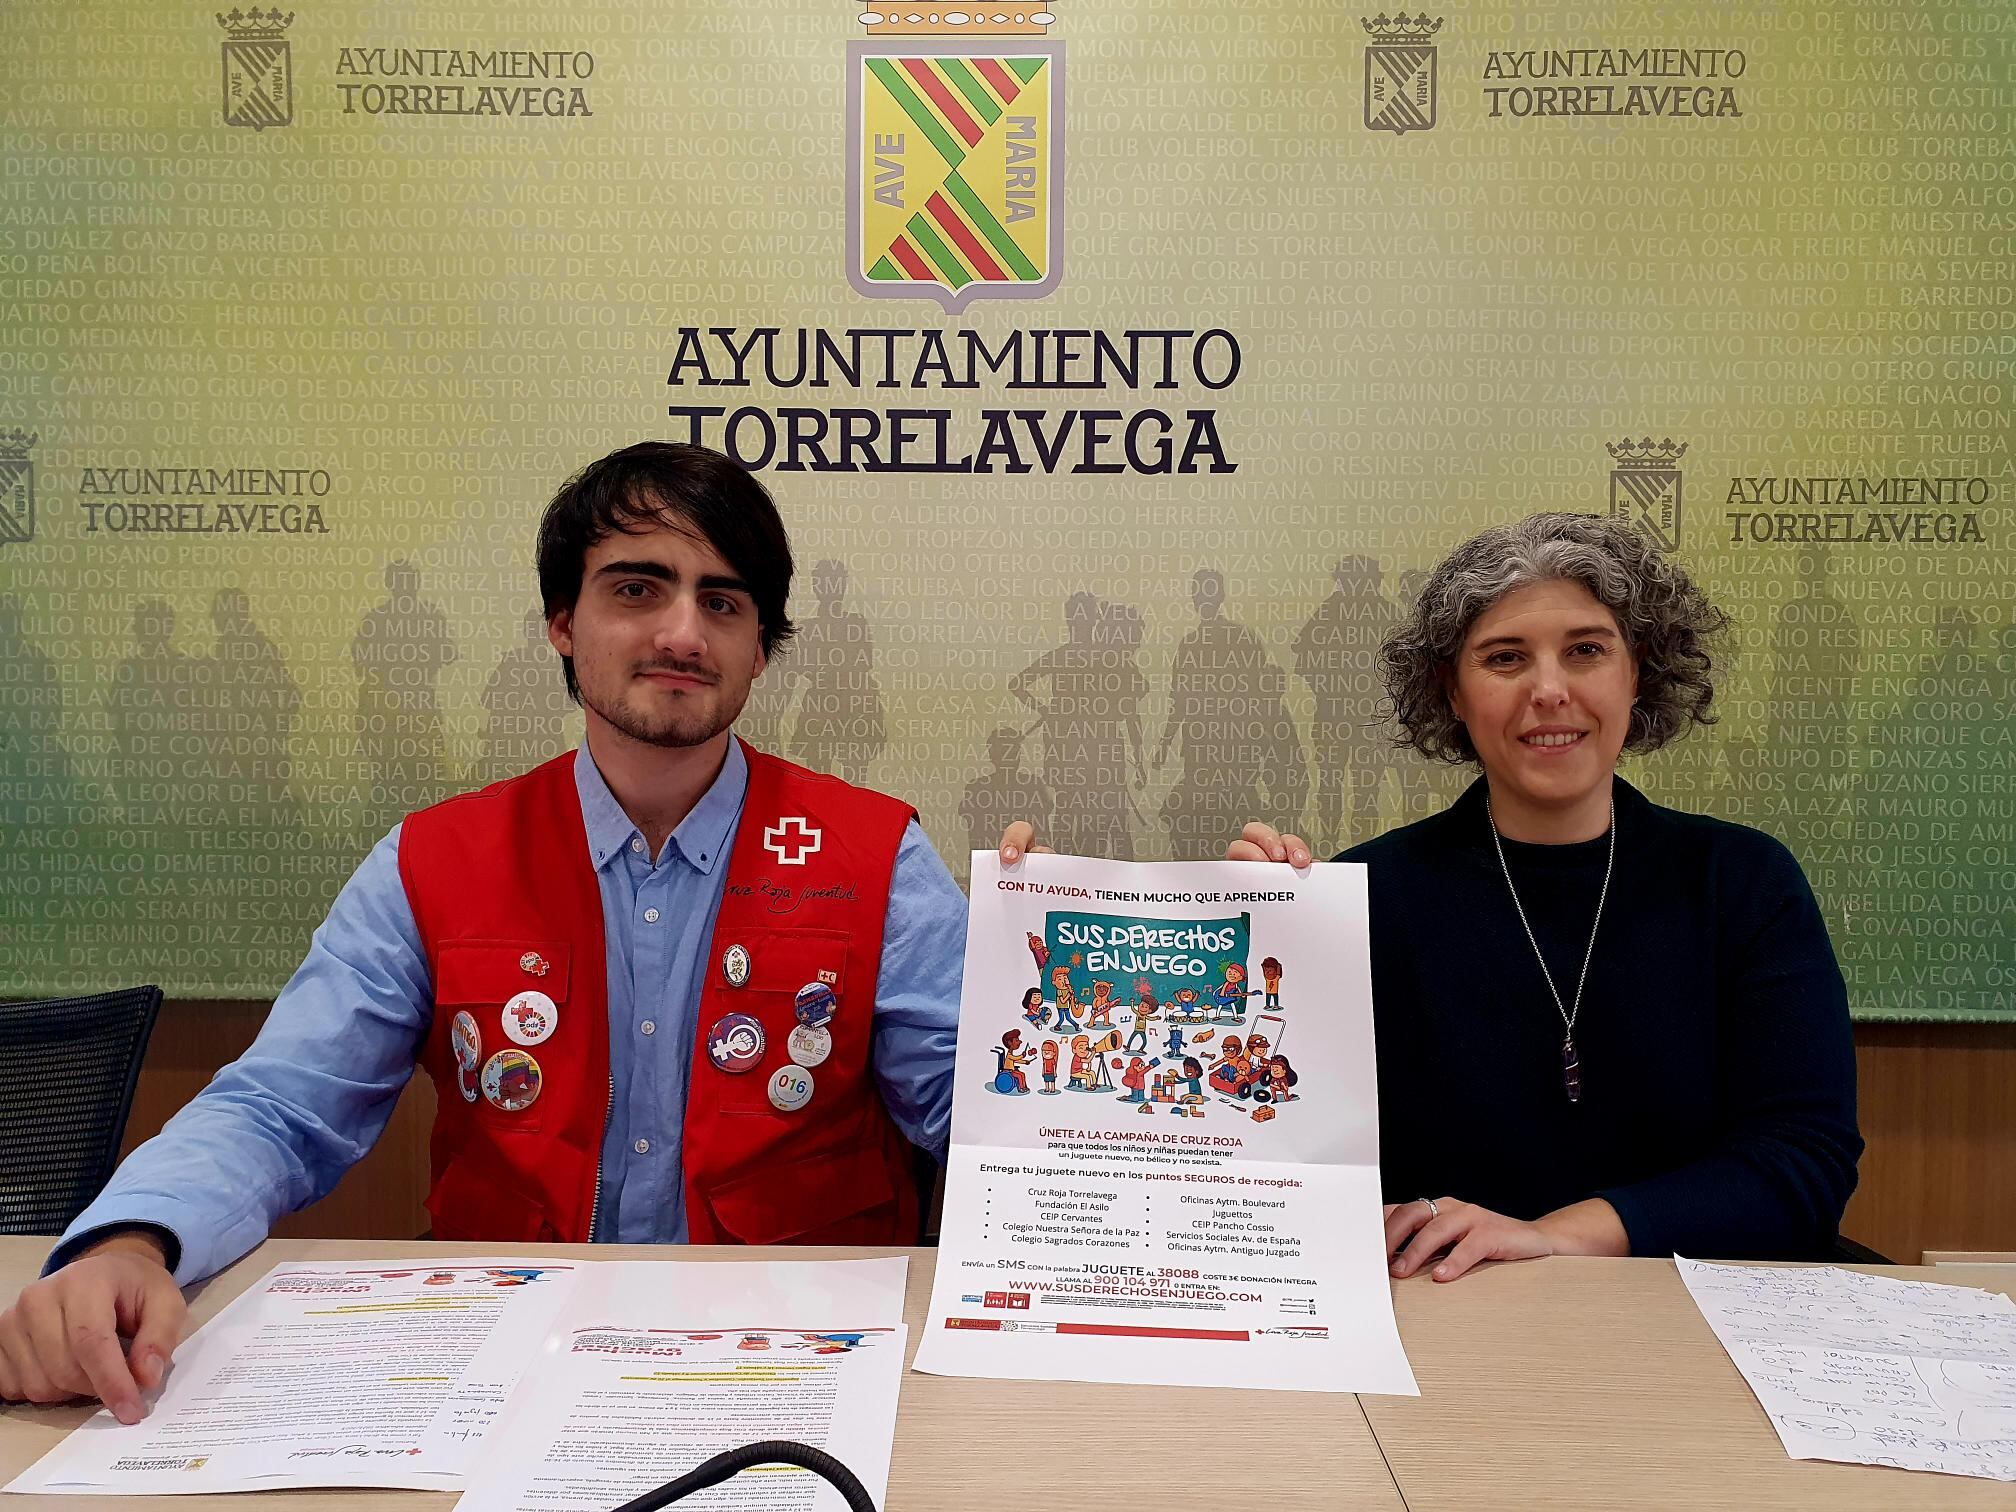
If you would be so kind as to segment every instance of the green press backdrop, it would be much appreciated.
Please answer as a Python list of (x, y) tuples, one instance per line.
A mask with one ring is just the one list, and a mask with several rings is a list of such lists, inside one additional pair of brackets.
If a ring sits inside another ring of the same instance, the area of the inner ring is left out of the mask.
[(404, 811), (565, 749), (580, 730), (539, 627), (529, 538), (554, 485), (603, 450), (654, 435), (730, 447), (774, 489), (798, 545), (797, 644), (764, 678), (742, 728), (762, 745), (909, 798), (957, 873), (1011, 814), (1036, 814), (1060, 845), (1144, 858), (1213, 856), (1243, 818), (1270, 817), (1333, 846), (1430, 811), (1461, 783), (1381, 745), (1372, 652), (1422, 568), (1475, 528), (1543, 508), (1623, 514), (1662, 534), (1737, 621), (1719, 725), (1626, 770), (1658, 800), (1759, 825), (1792, 846), (1820, 894), (1861, 1018), (2016, 1020), (2016, 10), (2006, 4), (1448, 5), (1394, 18), (1287, 0), (1060, 0), (1045, 8), (482, 0), (445, 8), (316, 0), (276, 9), (9, 0), (0, 77), (0, 983), (21, 994), (156, 978), (179, 997), (270, 997), (351, 866)]

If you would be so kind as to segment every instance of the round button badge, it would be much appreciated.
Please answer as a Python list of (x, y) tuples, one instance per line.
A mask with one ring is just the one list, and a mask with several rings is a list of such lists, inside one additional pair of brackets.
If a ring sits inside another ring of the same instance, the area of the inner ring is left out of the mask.
[(542, 1074), (536, 1059), (522, 1050), (506, 1049), (493, 1054), (483, 1067), (481, 1081), (483, 1096), (493, 1105), (507, 1112), (519, 1112), (532, 1105), (541, 1094)]
[(766, 1043), (762, 1024), (749, 1014), (733, 1013), (718, 1019), (709, 1031), (708, 1052), (715, 1065), (725, 1072), (742, 1073), (755, 1069), (763, 1059)]
[(520, 1046), (535, 1046), (549, 1039), (558, 1027), (558, 1009), (553, 999), (541, 991), (528, 990), (517, 993), (505, 1003), (501, 1017), (503, 1031), (508, 1039)]
[(803, 1108), (811, 1101), (814, 1094), (814, 1084), (811, 1072), (802, 1066), (793, 1065), (780, 1068), (770, 1079), (767, 1090), (770, 1102), (781, 1111), (792, 1112)]
[(455, 1014), (451, 1022), (451, 1037), (456, 1063), (461, 1070), (474, 1073), (481, 1062), (481, 1044), (480, 1031), (473, 1015), (465, 1010)]
[(791, 1060), (799, 1066), (809, 1068), (822, 1064), (831, 1055), (832, 1039), (830, 1030), (822, 1026), (799, 1025), (792, 1030), (788, 1042), (788, 1053)]
[(730, 986), (740, 988), (748, 982), (751, 968), (751, 958), (746, 948), (739, 944), (731, 944), (724, 953), (722, 964), (724, 977)]
[(465, 1102), (472, 1104), (478, 1100), (477, 1075), (481, 1060), (481, 1043), (480, 1030), (473, 1015), (460, 1010), (451, 1021), (451, 1043), (456, 1065), (458, 1089)]
[(800, 987), (795, 996), (794, 1012), (800, 1024), (810, 1027), (822, 1026), (832, 1019), (836, 1006), (836, 998), (832, 987), (822, 982), (813, 982)]

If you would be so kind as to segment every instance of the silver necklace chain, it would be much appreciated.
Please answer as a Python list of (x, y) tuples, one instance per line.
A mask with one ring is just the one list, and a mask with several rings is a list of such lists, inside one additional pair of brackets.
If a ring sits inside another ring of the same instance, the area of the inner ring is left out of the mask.
[(1565, 1088), (1570, 1102), (1580, 1101), (1579, 1061), (1573, 1037), (1587, 975), (1614, 867), (1616, 840), (1615, 802), (1610, 802), (1607, 858), (1599, 899), (1572, 1005), (1564, 1005), (1520, 900), (1510, 874), (1487, 794), (1485, 800), (1487, 819), (1497, 857), (1516, 911), (1564, 1025), (1563, 1059)]

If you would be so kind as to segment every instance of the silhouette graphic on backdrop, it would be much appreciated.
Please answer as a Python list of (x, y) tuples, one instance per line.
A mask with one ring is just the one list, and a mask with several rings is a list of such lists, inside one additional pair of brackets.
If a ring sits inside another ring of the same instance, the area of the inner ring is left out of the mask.
[(1054, 833), (1052, 797), (1041, 781), (1022, 765), (1021, 759), (1026, 743), (1026, 734), (1009, 726), (997, 727), (988, 738), (987, 750), (990, 766), (967, 783), (959, 810), (972, 850), (991, 850), (997, 847), (1003, 829), (1014, 819), (1028, 819), (1035, 825), (1037, 834), (1047, 837)]
[(777, 671), (785, 673), (786, 707), (792, 715), (789, 752), (808, 766), (860, 785), (870, 782), (870, 766), (887, 747), (884, 701), (874, 670), (874, 650), (868, 618), (845, 607), (849, 571), (844, 563), (828, 558), (815, 564), (812, 575), (816, 604), (813, 614), (803, 621)]
[(217, 638), (208, 666), (202, 669), (203, 680), (214, 690), (210, 700), (219, 712), (232, 716), (217, 722), (226, 738), (217, 743), (216, 772), (245, 789), (236, 800), (279, 806), (290, 803), (291, 739), (301, 704), (301, 690), (270, 639), (252, 621), (247, 593), (232, 585), (218, 591), (212, 602), (212, 622)]
[[(1398, 776), (1401, 795), (1400, 824), (1407, 824), (1439, 811), (1455, 801), (1479, 773), (1472, 764), (1457, 765), (1425, 759), (1411, 752), (1395, 751), (1393, 769)], [(1396, 583), (1397, 615), (1411, 614), (1430, 575), (1428, 569), (1411, 569), (1401, 573)]]
[[(1861, 733), (1856, 708), (1864, 659), (1863, 633), (1853, 613), (1829, 584), (1830, 556), (1824, 545), (1808, 544), (1799, 555), (1797, 594), (1777, 611), (1772, 630), (1768, 673), (1769, 725), (1763, 751), (1781, 793), (1796, 794), (1807, 811), (1833, 815), (1847, 812)], [(1826, 759), (1823, 768), (1803, 765), (1817, 754)]]
[(485, 714), (474, 781), (483, 786), (520, 774), (569, 749), (575, 743), (578, 711), (566, 691), (558, 656), (548, 641), (544, 613), (534, 608), (521, 617), (519, 641), (504, 653), (487, 682), (480, 702)]
[(1299, 736), (1285, 701), (1286, 677), (1255, 633), (1224, 614), (1225, 585), (1222, 572), (1206, 567), (1192, 577), (1192, 602), (1200, 623), (1180, 643), (1173, 667), (1168, 715), (1156, 750), (1155, 765), (1160, 771), (1174, 746), (1180, 757), (1180, 770), (1161, 810), (1176, 859), (1201, 859), (1218, 855), (1247, 819), (1263, 817), (1284, 828), (1297, 828), (1307, 795), (1307, 769)]
[(1041, 733), (1044, 781), (1054, 801), (1053, 844), (1062, 852), (1132, 860), (1136, 852), (1131, 820), (1139, 816), (1137, 793), (1146, 782), (1141, 707), (1148, 685), (1138, 666), (1143, 618), (1132, 605), (1105, 602), (1082, 590), (1066, 600), (1066, 642), (1039, 657), (1010, 681), (1010, 693), (1038, 719), (1024, 734)]
[[(1380, 726), (1379, 709), (1384, 695), (1378, 668), (1379, 646), (1398, 614), (1380, 592), (1381, 564), (1365, 555), (1340, 559), (1333, 572), (1335, 589), (1302, 626), (1293, 645), (1295, 670), (1315, 696), (1313, 736), (1317, 836), (1326, 850), (1369, 838), (1376, 830), (1382, 776), (1394, 766), (1395, 752)], [(1350, 832), (1343, 830), (1348, 793)]]
[(69, 753), (62, 740), (64, 701), (57, 664), (26, 638), (18, 603), (11, 597), (0, 597), (0, 816), (13, 826), (26, 823), (31, 809), (45, 816), (53, 804), (73, 811), (77, 799)]
[(351, 646), (352, 665), (360, 681), (357, 722), (360, 751), (373, 773), (378, 799), (387, 808), (404, 813), (446, 797), (456, 786), (449, 772), (447, 734), (439, 703), (439, 677), (458, 655), (440, 610), (420, 597), (419, 574), (410, 561), (394, 560), (384, 570), (387, 599), (367, 613)]
[(165, 600), (150, 597), (135, 605), (130, 626), (135, 649), (115, 667), (104, 696), (113, 750), (108, 766), (116, 794), (149, 793), (143, 804), (125, 803), (131, 818), (145, 818), (139, 810), (154, 803), (153, 795), (177, 779), (177, 759), (170, 753), (170, 737), (193, 732), (200, 698), (201, 662), (177, 650), (173, 644), (176, 617), (172, 606)]
[[(1951, 795), (1983, 773), (2007, 773), (2011, 747), (2010, 707), (2001, 697), (1994, 655), (1979, 647), (1979, 614), (1967, 605), (1948, 604), (1939, 609), (1929, 651), (1902, 700), (1876, 719), (1868, 744), (1869, 779), (1858, 806), (1857, 841), (1892, 862), (1858, 870), (1880, 876), (1895, 893), (1902, 914), (1860, 950), (1879, 987), (1912, 988), (1912, 1008), (1986, 1007), (1996, 996), (1990, 964), (2004, 971), (2016, 964), (2016, 937), (1995, 909), (2002, 897), (1980, 865), (1956, 864), (1959, 857), (2008, 854), (2016, 833), (2007, 820), (1976, 812), (1962, 825), (1951, 820)], [(1902, 980), (1898, 969), (1912, 961), (1936, 963), (1939, 979), (1929, 984)]]

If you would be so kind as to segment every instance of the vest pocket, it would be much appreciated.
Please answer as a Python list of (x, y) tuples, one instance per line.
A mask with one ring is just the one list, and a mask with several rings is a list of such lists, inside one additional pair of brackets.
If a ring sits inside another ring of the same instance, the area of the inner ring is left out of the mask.
[[(703, 1195), (721, 1228), (740, 1242), (753, 1245), (821, 1241), (823, 1232), (854, 1218), (867, 1218), (886, 1208), (893, 1220), (897, 1195), (879, 1146), (871, 1141), (859, 1149), (841, 1150), (763, 1168), (707, 1187)], [(852, 1242), (911, 1243), (913, 1238), (871, 1239), (864, 1234)]]
[(506, 1185), (483, 1174), (469, 1158), (462, 1156), (451, 1158), (426, 1199), (425, 1206), (433, 1218), (434, 1239), (506, 1243), (540, 1242), (558, 1237), (528, 1185)]
[[(750, 963), (748, 978), (742, 987), (728, 986), (718, 969), (711, 971), (699, 1005), (702, 1042), (693, 1068), (707, 1112), (729, 1115), (756, 1115), (797, 1125), (824, 1124), (833, 1107), (851, 1105), (853, 1086), (866, 1066), (872, 1033), (873, 1005), (862, 990), (850, 992), (848, 967), (849, 939), (843, 931), (821, 929), (752, 927), (724, 932), (717, 927), (717, 946), (724, 939), (747, 950)], [(769, 1101), (769, 1081), (778, 1069), (790, 1065), (789, 1037), (798, 1024), (794, 1005), (801, 988), (830, 986), (837, 1005), (826, 1027), (832, 1046), (826, 1061), (810, 1069), (817, 1089), (812, 1104), (796, 1112), (783, 1113)], [(746, 1014), (760, 1022), (766, 1039), (762, 1064), (747, 1072), (725, 1072), (711, 1062), (705, 1041), (713, 1026), (730, 1013)]]
[[(568, 1011), (571, 949), (565, 941), (513, 940), (446, 940), (437, 947), (435, 964), (433, 1035), (448, 1079), (437, 1087), (443, 1117), (467, 1116), (489, 1131), (537, 1134), (543, 1121), (543, 1108), (555, 1072), (582, 1053), (593, 1034)], [(539, 1095), (526, 1107), (512, 1112), (491, 1103), (481, 1092), (482, 1071), (500, 1051), (519, 1049), (539, 1066)], [(521, 992), (541, 992), (555, 1004), (557, 1021), (547, 1038), (530, 1047), (519, 1047), (504, 1028), (505, 1005)], [(452, 1026), (456, 1014), (467, 1012), (474, 1021), (480, 1041), (476, 1068), (466, 1078), (478, 1095), (472, 1104), (463, 1099)]]

